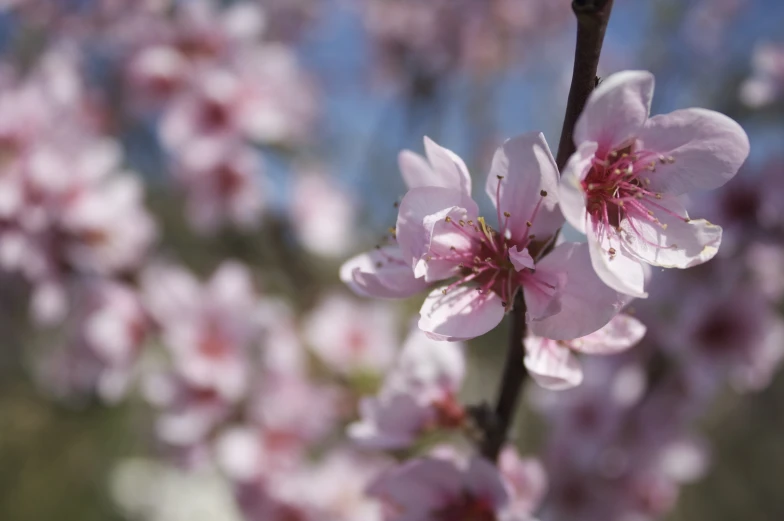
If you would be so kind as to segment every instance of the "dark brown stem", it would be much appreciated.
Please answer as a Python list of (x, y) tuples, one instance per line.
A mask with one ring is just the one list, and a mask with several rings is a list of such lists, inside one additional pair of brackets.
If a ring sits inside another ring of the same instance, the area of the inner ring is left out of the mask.
[(573, 139), (573, 131), (578, 118), (581, 113), (590, 94), (597, 84), (597, 69), (606, 29), (610, 16), (614, 0), (575, 0), (572, 5), (578, 24), (573, 73), (562, 130), (556, 160), (557, 167), (562, 170), (569, 158), (575, 152), (575, 145)]
[[(597, 84), (597, 68), (606, 29), (614, 0), (574, 0), (572, 6), (578, 22), (574, 68), (556, 161), (559, 170), (563, 169), (568, 159), (574, 152), (573, 130), (589, 96)], [(509, 315), (511, 323), (506, 358), (495, 408), (490, 416), (483, 421), (484, 437), (481, 448), (482, 456), (495, 461), (505, 441), (515, 413), (527, 372), (523, 364), (524, 355), (522, 342), (526, 332), (525, 311), (525, 302), (519, 293), (514, 304), (513, 312)]]
[(491, 422), (487, 427), (481, 449), (482, 454), (485, 458), (495, 461), (505, 441), (515, 413), (523, 384), (527, 376), (527, 372), (523, 362), (523, 347), (522, 342), (525, 335), (526, 325), (525, 316), (526, 310), (521, 291), (516, 296), (512, 312), (508, 315), (511, 319), (506, 357), (498, 396)]

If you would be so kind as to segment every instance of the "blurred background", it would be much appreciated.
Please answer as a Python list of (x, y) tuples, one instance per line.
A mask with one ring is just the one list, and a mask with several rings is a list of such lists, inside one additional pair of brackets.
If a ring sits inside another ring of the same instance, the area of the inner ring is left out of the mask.
[[(344, 260), (387, 240), (404, 187), (396, 157), (404, 147), (422, 154), (425, 134), (462, 156), (480, 187), (496, 146), (514, 134), (541, 129), (554, 150), (558, 142), (571, 73), (576, 22), (567, 0), (0, 0), (0, 520), (19, 521), (311, 519), (254, 510), (237, 474), (250, 453), (237, 430), (263, 432), (268, 452), (320, 462), (344, 444), (343, 427), (356, 417), (356, 400), (378, 388), (422, 301), (373, 301), (352, 296), (338, 278)], [(557, 394), (528, 388), (512, 435), (523, 453), (542, 457), (552, 482), (541, 511), (542, 519), (784, 520), (784, 500), (779, 491), (784, 465), (784, 381), (776, 371), (784, 349), (780, 319), (784, 289), (784, 34), (784, 4), (777, 0), (616, 0), (600, 63), (600, 76), (624, 69), (647, 69), (656, 75), (653, 114), (694, 106), (718, 110), (739, 121), (751, 138), (751, 156), (738, 177), (723, 188), (691, 199), (691, 212), (726, 228), (720, 257), (695, 271), (656, 274), (655, 292), (633, 310), (648, 326), (647, 338), (630, 352), (587, 365), (586, 389)], [(585, 411), (607, 408), (608, 386), (622, 378), (621, 394), (647, 396), (617, 413), (669, 429), (666, 441), (606, 439), (591, 430), (597, 420)], [(464, 404), (493, 400), (505, 345), (505, 327), (468, 343)], [(592, 503), (610, 503), (620, 477), (651, 468), (678, 440), (674, 471), (639, 485), (640, 497), (607, 515)], [(588, 437), (603, 457), (579, 465), (558, 460)], [(374, 519), (332, 510), (321, 519)], [(627, 382), (635, 374), (647, 392)], [(581, 476), (579, 488), (562, 476)], [(369, 473), (365, 466), (343, 480)]]

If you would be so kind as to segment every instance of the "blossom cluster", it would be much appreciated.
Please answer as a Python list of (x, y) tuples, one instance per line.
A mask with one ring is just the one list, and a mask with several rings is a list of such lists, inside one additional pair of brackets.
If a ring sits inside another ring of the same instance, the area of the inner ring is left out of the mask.
[[(727, 383), (741, 393), (767, 387), (784, 355), (784, 264), (781, 160), (746, 165), (750, 141), (738, 122), (716, 111), (693, 107), (651, 117), (655, 78), (644, 70), (606, 75), (591, 94), (574, 129), (574, 153), (558, 165), (542, 132), (528, 132), (507, 139), (495, 150), (477, 191), (469, 161), (425, 136), (423, 155), (406, 149), (397, 156), (405, 192), (396, 202), (397, 220), (379, 245), (336, 266), (363, 238), (355, 232), (359, 199), (342, 190), (319, 156), (325, 91), (299, 54), (303, 29), (332, 10), (316, 0), (167, 0), (70, 2), (31, 0), (4, 5), (24, 36), (42, 44), (29, 64), (10, 61), (0, 69), (0, 282), (21, 280), (30, 287), (32, 317), (40, 324), (60, 326), (52, 343), (31, 358), (39, 387), (68, 403), (141, 401), (147, 418), (136, 435), (148, 438), (156, 461), (130, 460), (117, 467), (111, 490), (124, 516), (145, 521), (218, 520), (237, 521), (464, 521), (653, 520), (671, 511), (681, 486), (705, 475), (711, 450), (694, 427)], [(413, 87), (466, 71), (477, 77), (505, 68), (569, 19), (568, 2), (371, 0), (352, 6), (377, 53), (371, 62)], [(486, 391), (475, 338), (492, 338), (503, 321), (524, 326), (509, 355), (525, 368), (528, 404), (547, 424), (540, 459), (525, 453), (514, 432), (504, 433), (498, 458), (484, 449), (499, 419), (476, 399)], [(773, 106), (782, 90), (774, 44), (760, 48), (738, 96), (749, 107)], [(711, 27), (726, 24), (738, 2), (729, 0), (713, 15), (699, 4), (691, 13)], [(392, 300), (410, 300), (420, 305), (418, 320), (411, 321)], [(182, 203), (187, 227), (178, 227), (168, 208)], [(152, 179), (160, 170), (174, 183), (175, 196)], [(214, 253), (201, 258), (180, 245), (191, 241)]]

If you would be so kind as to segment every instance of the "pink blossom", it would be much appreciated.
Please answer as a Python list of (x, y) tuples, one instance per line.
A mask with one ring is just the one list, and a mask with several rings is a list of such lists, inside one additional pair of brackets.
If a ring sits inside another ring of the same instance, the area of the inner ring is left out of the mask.
[(195, 387), (174, 373), (164, 371), (158, 372), (149, 370), (144, 373), (143, 386), (143, 396), (159, 411), (154, 423), (156, 436), (166, 447), (174, 450), (173, 456), (184, 456), (188, 462), (194, 458), (198, 461), (204, 458), (198, 453), (203, 450), (203, 444), (228, 417), (231, 411), (230, 404), (212, 389)]
[(382, 373), (391, 363), (395, 355), (398, 340), (396, 333), (395, 315), (390, 307), (384, 303), (364, 303), (336, 294), (325, 296), (307, 318), (304, 324), (304, 337), (316, 355), (333, 372), (347, 374), (362, 372)]
[(709, 386), (720, 384), (725, 377), (740, 391), (758, 390), (767, 386), (784, 357), (784, 323), (761, 293), (754, 291), (731, 274), (725, 273), (725, 280), (710, 291), (693, 288), (685, 297), (678, 318), (665, 333), (666, 344), (683, 362), (690, 377)]
[(784, 92), (784, 46), (771, 43), (758, 44), (752, 53), (752, 75), (741, 84), (739, 95), (743, 103), (753, 108), (760, 108), (773, 102), (780, 98)]
[(649, 72), (628, 71), (615, 74), (604, 80), (591, 95), (575, 129), (576, 152), (570, 159), (561, 177), (560, 196), (563, 211), (570, 224), (588, 236), (593, 267), (604, 282), (618, 291), (644, 298), (645, 264), (673, 268), (687, 268), (707, 261), (717, 253), (721, 238), (721, 228), (704, 220), (692, 220), (677, 197), (691, 191), (718, 188), (735, 175), (749, 153), (748, 138), (738, 124), (724, 115), (703, 109), (687, 109), (648, 118), (655, 79)]
[(562, 390), (577, 386), (582, 382), (583, 375), (580, 363), (572, 352), (603, 355), (614, 354), (625, 350), (640, 342), (646, 331), (645, 326), (638, 320), (628, 315), (618, 314), (607, 325), (595, 332), (581, 338), (564, 341), (558, 341), (530, 335), (524, 341), (526, 354), (524, 360), (526, 368), (539, 385), (549, 389)]
[(230, 224), (242, 229), (252, 229), (258, 225), (264, 206), (263, 179), (259, 155), (254, 149), (238, 141), (226, 141), (203, 138), (189, 143), (178, 157), (178, 162), (173, 173), (186, 195), (186, 213), (190, 223), (196, 230), (205, 233), (212, 233), (224, 225)]
[(292, 199), (290, 206), (291, 224), (301, 244), (310, 252), (323, 257), (339, 257), (345, 255), (349, 249), (354, 246), (356, 203), (339, 185), (338, 181), (318, 169), (309, 169), (301, 172), (294, 180)]
[(107, 402), (116, 402), (125, 396), (134, 377), (136, 363), (149, 327), (148, 320), (136, 293), (125, 284), (102, 280), (87, 280), (71, 289), (72, 298), (76, 304), (66, 325), (66, 339), (64, 344), (46, 355), (40, 368), (42, 387), (69, 399), (82, 394), (97, 394), (99, 398)]
[(143, 110), (159, 106), (188, 87), (189, 83), (198, 77), (199, 70), (213, 63), (230, 60), (234, 53), (254, 45), (265, 24), (264, 16), (259, 7), (249, 2), (239, 3), (221, 10), (213, 1), (194, 0), (176, 5), (171, 20), (160, 17), (144, 17), (145, 28), (125, 43), (125, 47), (135, 46), (126, 66), (126, 77), (136, 105)]
[[(528, 321), (534, 333), (561, 339), (578, 337), (597, 330), (611, 319), (623, 304), (623, 298), (603, 285), (587, 266), (587, 245), (560, 244), (552, 253), (541, 258), (564, 220), (558, 209), (556, 166), (542, 135), (533, 133), (510, 139), (496, 152), (486, 184), (486, 191), (496, 208), (499, 230), (493, 229), (478, 213), (478, 206), (468, 195), (461, 176), (451, 180), (451, 188), (429, 186), (414, 188), (407, 193), (400, 205), (396, 234), (403, 261), (409, 264), (417, 279), (424, 279), (428, 284), (455, 278), (450, 284), (431, 290), (421, 309), (419, 327), (435, 338), (450, 340), (469, 339), (483, 334), (495, 327), (510, 308), (517, 291), (522, 290), (526, 300)], [(443, 151), (445, 166), (437, 169), (444, 172), (449, 164), (453, 170), (460, 171), (465, 167), (451, 152)]]
[(304, 452), (310, 444), (320, 440), (336, 427), (341, 415), (344, 396), (339, 387), (308, 381), (307, 375), (267, 373), (256, 381), (251, 391), (246, 413), (250, 420), (263, 428), (266, 443), (274, 456), (289, 459)]
[(384, 521), (401, 521), (411, 519), (430, 521), (480, 520), (485, 521), (525, 521), (529, 516), (514, 511), (511, 496), (513, 492), (497, 468), (487, 460), (475, 456), (467, 461), (430, 457), (410, 460), (386, 471), (368, 488), (369, 495), (380, 500), (384, 505)]
[(510, 510), (523, 519), (533, 516), (544, 498), (548, 485), (548, 480), (544, 467), (538, 459), (530, 457), (521, 458), (516, 449), (508, 444), (500, 453), (498, 463), (498, 468), (511, 492), (512, 504)]
[(301, 141), (306, 138), (315, 115), (314, 97), (309, 83), (300, 67), (292, 50), (280, 46), (266, 45), (239, 52), (233, 57), (233, 62), (226, 67), (215, 66), (200, 68), (191, 81), (191, 88), (178, 95), (169, 105), (162, 119), (160, 128), (161, 138), (166, 148), (177, 153), (189, 142), (200, 137), (227, 139), (241, 137), (264, 144), (282, 144)]
[(146, 306), (161, 329), (163, 342), (172, 355), (177, 374), (188, 384), (199, 390), (214, 392), (222, 399), (231, 402), (243, 397), (249, 386), (248, 352), (256, 340), (259, 328), (256, 313), (258, 298), (253, 288), (252, 276), (248, 269), (239, 263), (227, 261), (218, 268), (207, 283), (202, 285), (189, 273), (181, 268), (160, 266), (151, 266), (142, 274), (142, 286)]
[(350, 425), (348, 429), (349, 438), (364, 447), (389, 450), (406, 448), (412, 445), (420, 436), (437, 429), (451, 429), (463, 427), (467, 414), (457, 398), (465, 373), (465, 363), (461, 344), (433, 341), (417, 328), (410, 333), (394, 367), (387, 375), (378, 396), (363, 399), (360, 403), (360, 420)]

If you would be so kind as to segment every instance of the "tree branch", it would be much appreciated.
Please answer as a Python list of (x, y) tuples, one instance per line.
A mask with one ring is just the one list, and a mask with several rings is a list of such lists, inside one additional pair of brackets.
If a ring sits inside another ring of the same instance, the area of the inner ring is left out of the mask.
[(527, 376), (527, 372), (523, 362), (523, 354), (522, 342), (525, 335), (526, 325), (525, 318), (526, 308), (522, 292), (518, 292), (511, 312), (509, 316), (511, 320), (506, 357), (496, 405), (482, 443), (481, 452), (485, 458), (495, 461), (505, 441), (516, 410), (522, 386)]
[(563, 169), (570, 156), (574, 153), (575, 149), (573, 138), (573, 131), (578, 118), (581, 113), (590, 94), (597, 84), (597, 69), (605, 33), (613, 5), (613, 0), (573, 0), (572, 7), (578, 22), (573, 73), (567, 104), (556, 160), (559, 170)]
[[(573, 73), (556, 161), (558, 168), (562, 170), (568, 159), (575, 151), (573, 136), (574, 126), (598, 80), (596, 74), (603, 41), (613, 4), (613, 0), (574, 0), (572, 5), (578, 24)], [(483, 422), (484, 437), (481, 448), (481, 453), (485, 458), (495, 461), (505, 441), (515, 413), (523, 384), (527, 376), (527, 372), (523, 364), (523, 340), (526, 331), (525, 312), (525, 303), (521, 293), (517, 294), (512, 312), (509, 316), (511, 323), (505, 363), (495, 408), (489, 418), (485, 418)]]

